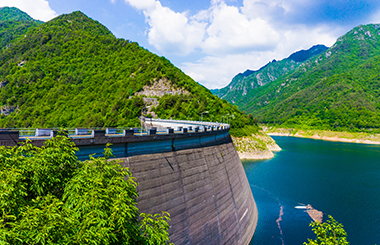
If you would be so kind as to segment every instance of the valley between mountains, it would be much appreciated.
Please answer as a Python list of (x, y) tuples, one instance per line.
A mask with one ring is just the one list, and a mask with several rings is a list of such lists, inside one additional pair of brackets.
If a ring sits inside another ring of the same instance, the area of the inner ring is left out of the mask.
[(219, 90), (212, 90), (213, 93), (235, 105), (247, 114), (252, 114), (258, 122), (271, 129), (272, 133), (282, 134), (283, 130), (297, 132), (298, 136), (321, 138), (325, 137), (322, 132), (334, 132), (329, 139), (346, 140), (350, 142), (364, 142), (377, 143), (379, 138), (380, 114), (380, 24), (369, 24), (356, 27), (338, 39), (332, 47), (328, 48), (322, 45), (316, 45), (307, 50), (299, 51), (280, 61), (272, 61), (257, 71), (248, 70), (235, 76), (229, 85)]

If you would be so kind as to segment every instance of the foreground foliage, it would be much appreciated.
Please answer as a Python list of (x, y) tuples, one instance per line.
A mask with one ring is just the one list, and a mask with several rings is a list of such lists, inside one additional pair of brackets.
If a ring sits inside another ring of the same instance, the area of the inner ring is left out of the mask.
[(112, 153), (106, 147), (104, 158), (93, 158), (84, 162), (80, 162), (75, 155), (76, 149), (74, 143), (64, 136), (58, 136), (50, 140), (46, 141), (44, 146), (40, 148), (36, 147), (29, 143), (13, 148), (0, 147), (0, 244), (167, 244), (169, 240), (168, 229), (169, 214), (165, 212), (153, 215), (140, 213), (136, 205), (136, 199), (138, 195), (136, 188), (137, 184), (128, 169), (122, 167), (114, 161), (108, 161), (107, 157)]
[(333, 217), (329, 215), (329, 219), (325, 222), (322, 223), (318, 222), (313, 222), (309, 225), (313, 227), (312, 231), (313, 230), (316, 235), (317, 236), (315, 240), (308, 239), (308, 240), (307, 244), (305, 241), (304, 245), (348, 245), (347, 238), (347, 234), (343, 228), (343, 225), (337, 222)]

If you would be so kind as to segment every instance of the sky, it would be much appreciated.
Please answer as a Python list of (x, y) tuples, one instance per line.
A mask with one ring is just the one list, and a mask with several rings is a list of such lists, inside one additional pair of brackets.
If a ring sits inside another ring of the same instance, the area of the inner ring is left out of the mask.
[(138, 42), (140, 46), (160, 56), (164, 56), (184, 72), (196, 81), (210, 89), (226, 87), (235, 75), (248, 69), (257, 70), (274, 59), (281, 60), (296, 51), (309, 48), (317, 44), (323, 44), (329, 47), (333, 45), (337, 39), (353, 28), (361, 24), (380, 23), (380, 1), (376, 0), (223, 0), (0, 0), (0, 7), (7, 6), (14, 6), (29, 14), (32, 18), (44, 21), (48, 21), (59, 15), (79, 10), (91, 18), (98, 21), (107, 27), (116, 37)]

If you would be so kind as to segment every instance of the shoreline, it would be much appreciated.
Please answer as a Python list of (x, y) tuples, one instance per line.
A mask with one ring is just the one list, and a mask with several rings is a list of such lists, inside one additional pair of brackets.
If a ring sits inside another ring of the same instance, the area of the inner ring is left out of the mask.
[(232, 137), (232, 139), (234, 144), (240, 160), (253, 160), (270, 159), (274, 157), (274, 151), (281, 151), (281, 149), (271, 137), (264, 133), (256, 134), (256, 135), (240, 137)]
[(350, 139), (342, 137), (339, 137), (339, 132), (335, 133), (338, 135), (332, 136), (325, 136), (317, 134), (311, 135), (313, 136), (304, 135), (301, 133), (297, 132), (297, 133), (293, 135), (290, 133), (286, 133), (272, 132), (270, 133), (266, 133), (270, 136), (285, 136), (292, 137), (307, 138), (320, 140), (336, 142), (353, 143), (365, 144), (380, 145), (380, 141), (374, 141), (367, 139), (360, 139), (356, 138)]
[(270, 159), (274, 157), (274, 156), (273, 152), (269, 151), (255, 152), (238, 152), (238, 153), (240, 160), (257, 160)]
[(266, 150), (261, 151), (245, 152), (238, 152), (238, 153), (240, 160), (259, 160), (270, 159), (274, 157), (275, 155), (273, 152), (281, 151), (282, 149), (276, 144), (272, 145), (267, 145), (268, 149)]

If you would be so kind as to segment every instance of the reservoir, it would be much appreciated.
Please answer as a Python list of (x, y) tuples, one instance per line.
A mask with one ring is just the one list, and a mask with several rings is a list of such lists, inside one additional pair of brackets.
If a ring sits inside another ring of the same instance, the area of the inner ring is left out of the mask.
[(282, 150), (276, 153), (274, 158), (267, 160), (246, 160), (242, 161), (254, 197), (257, 205), (259, 214), (258, 223), (254, 236), (250, 244), (258, 245), (267, 244), (279, 245), (286, 244), (290, 245), (307, 243), (307, 238), (316, 238), (309, 225), (312, 220), (305, 210), (293, 208), (297, 205), (310, 204), (316, 209), (324, 213), (324, 221), (329, 214), (342, 225), (348, 234), (348, 241), (354, 245), (380, 244), (380, 145), (373, 145), (333, 142), (292, 137), (273, 137)]

